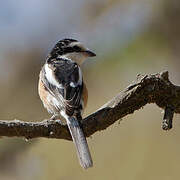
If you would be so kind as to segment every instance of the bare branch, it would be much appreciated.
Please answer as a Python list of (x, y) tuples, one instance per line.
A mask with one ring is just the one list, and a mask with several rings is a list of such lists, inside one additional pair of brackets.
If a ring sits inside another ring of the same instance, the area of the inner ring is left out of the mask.
[[(172, 119), (174, 113), (180, 113), (180, 86), (173, 85), (169, 80), (168, 75), (168, 71), (151, 75), (146, 75), (142, 76), (138, 75), (136, 82), (127, 87), (124, 91), (120, 93), (115, 97), (103, 106), (98, 110), (82, 120), (82, 125), (84, 132), (87, 137), (93, 134), (97, 131), (103, 130), (118, 120), (121, 119), (127, 115), (132, 113), (137, 110), (149, 103), (154, 103), (161, 108), (165, 109), (165, 114), (162, 127), (165, 131), (172, 127)], [(12, 121), (6, 121), (0, 120), (0, 136), (4, 136), (11, 137), (15, 136), (20, 137), (24, 137), (28, 139), (41, 137), (52, 138), (57, 138), (61, 139), (72, 140), (66, 125), (62, 125), (59, 120), (45, 120), (41, 122), (25, 122), (16, 120)]]

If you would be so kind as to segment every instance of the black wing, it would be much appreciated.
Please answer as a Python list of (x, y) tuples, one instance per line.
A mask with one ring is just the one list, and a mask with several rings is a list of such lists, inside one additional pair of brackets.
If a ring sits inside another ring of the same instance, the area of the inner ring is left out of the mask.
[(61, 109), (65, 110), (66, 114), (70, 116), (72, 116), (75, 112), (79, 113), (82, 108), (81, 101), (83, 86), (83, 82), (80, 68), (79, 68), (78, 64), (72, 61), (65, 59), (57, 59), (59, 60), (54, 60), (51, 65), (52, 67), (54, 77), (57, 82), (59, 86), (52, 84), (45, 77), (46, 81), (46, 86), (52, 95), (60, 102), (59, 109)]

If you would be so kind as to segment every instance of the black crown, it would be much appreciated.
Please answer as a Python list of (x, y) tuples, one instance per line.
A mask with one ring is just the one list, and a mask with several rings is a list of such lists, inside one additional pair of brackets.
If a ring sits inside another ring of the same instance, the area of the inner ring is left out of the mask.
[(77, 40), (68, 38), (64, 38), (66, 39), (63, 39), (57, 42), (49, 54), (47, 58), (50, 59), (54, 59), (58, 57), (59, 55), (63, 55), (67, 53), (73, 52), (75, 50), (73, 49), (74, 48), (67, 46), (73, 42), (78, 42)]

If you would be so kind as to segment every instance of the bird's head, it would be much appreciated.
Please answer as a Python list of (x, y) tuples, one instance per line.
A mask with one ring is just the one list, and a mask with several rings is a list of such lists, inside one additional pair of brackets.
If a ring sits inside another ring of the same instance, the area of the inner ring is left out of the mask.
[(54, 47), (51, 51), (48, 58), (63, 58), (72, 59), (70, 60), (77, 62), (80, 66), (84, 61), (85, 59), (89, 57), (93, 57), (97, 55), (96, 54), (88, 49), (83, 44), (78, 41), (74, 39), (65, 39), (58, 41)]

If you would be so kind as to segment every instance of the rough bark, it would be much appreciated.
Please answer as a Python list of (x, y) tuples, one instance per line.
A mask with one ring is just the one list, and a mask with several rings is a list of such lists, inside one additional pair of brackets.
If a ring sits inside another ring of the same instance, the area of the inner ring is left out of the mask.
[[(82, 120), (82, 125), (84, 133), (88, 137), (95, 133), (96, 131), (100, 131), (105, 129), (111, 125), (118, 120), (122, 120), (122, 118), (129, 114), (131, 114), (136, 110), (138, 110), (144, 106), (149, 103), (155, 103), (159, 107), (165, 110), (162, 126), (163, 130), (168, 130), (172, 128), (172, 121), (174, 113), (180, 113), (180, 86), (173, 85), (169, 80), (168, 73), (167, 71), (165, 72), (149, 75), (138, 75), (136, 82), (128, 86), (125, 90), (121, 92), (115, 97), (104, 105), (98, 110)], [(39, 122), (25, 122), (17, 120), (12, 121), (2, 120), (0, 122), (0, 136), (13, 137), (15, 136), (20, 137), (24, 137), (27, 139), (42, 137), (49, 138), (56, 138), (61, 139), (72, 140), (68, 130), (67, 126), (60, 123), (60, 120), (46, 120)]]

